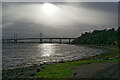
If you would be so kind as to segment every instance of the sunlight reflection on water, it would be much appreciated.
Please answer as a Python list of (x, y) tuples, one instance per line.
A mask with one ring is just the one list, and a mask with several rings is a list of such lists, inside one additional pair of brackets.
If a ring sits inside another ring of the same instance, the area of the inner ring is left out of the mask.
[(40, 45), (39, 46), (41, 49), (42, 47), (42, 51), (43, 55), (42, 53), (43, 58), (45, 56), (50, 56), (54, 54), (55, 53), (54, 49), (55, 51), (55, 46), (52, 46), (55, 44), (46, 44), (48, 43)]
[(2, 53), (3, 60), (2, 58), (3, 64), (3, 68), (5, 69), (14, 68), (30, 66), (37, 64), (37, 65), (45, 63), (57, 62), (64, 61), (69, 61), (76, 60), (80, 59), (84, 57), (94, 56), (94, 55), (102, 53), (103, 51), (99, 49), (91, 48), (83, 46), (79, 46), (66, 44), (57, 44), (53, 43), (51, 44), (45, 43), (41, 44), (33, 43), (20, 43), (18, 44), (3, 44), (3, 55)]

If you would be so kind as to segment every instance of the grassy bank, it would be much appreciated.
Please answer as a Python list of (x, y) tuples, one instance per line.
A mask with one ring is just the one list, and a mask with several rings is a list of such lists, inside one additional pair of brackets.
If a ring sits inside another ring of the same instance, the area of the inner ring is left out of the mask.
[(104, 62), (108, 62), (119, 61), (120, 59), (113, 59), (111, 60), (90, 60), (86, 61), (82, 60), (83, 61), (79, 60), (81, 61), (75, 61), (63, 63), (53, 64), (49, 65), (39, 72), (37, 73), (35, 77), (40, 78), (70, 78), (71, 76), (72, 71), (75, 67), (85, 64), (95, 63)]
[(100, 48), (104, 50), (104, 54), (103, 52), (102, 54), (91, 57), (86, 58), (76, 61), (62, 63), (52, 64), (49, 65), (40, 71), (41, 72), (36, 73), (36, 76), (34, 77), (41, 78), (70, 78), (71, 76), (72, 70), (78, 66), (85, 64), (95, 63), (108, 62), (115, 62), (120, 61), (119, 56), (120, 56), (119, 51), (119, 49), (115, 46), (106, 46), (108, 47), (104, 46), (98, 46), (100, 47), (91, 45), (88, 47), (93, 47)]

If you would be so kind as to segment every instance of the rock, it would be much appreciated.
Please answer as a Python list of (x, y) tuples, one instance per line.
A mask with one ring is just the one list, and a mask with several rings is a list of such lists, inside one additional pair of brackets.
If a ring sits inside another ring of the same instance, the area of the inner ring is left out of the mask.
[(64, 61), (60, 61), (59, 63), (64, 63)]
[(22, 76), (25, 74), (21, 73), (18, 75)]
[(40, 64), (40, 66), (43, 66), (43, 64)]
[(87, 63), (90, 64), (92, 63)]
[(36, 69), (37, 72), (41, 72), (40, 71), (39, 67), (38, 69)]
[(36, 75), (34, 74), (29, 75), (32, 77)]
[(74, 72), (76, 73), (73, 73), (73, 77), (74, 76), (78, 73)]

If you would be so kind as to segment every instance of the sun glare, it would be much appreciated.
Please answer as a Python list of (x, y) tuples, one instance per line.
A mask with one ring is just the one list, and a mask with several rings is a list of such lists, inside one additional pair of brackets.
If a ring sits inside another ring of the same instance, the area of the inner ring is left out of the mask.
[(50, 15), (54, 15), (56, 13), (57, 9), (58, 8), (54, 5), (50, 3), (44, 3), (41, 8), (43, 9), (41, 10), (45, 13), (44, 14)]

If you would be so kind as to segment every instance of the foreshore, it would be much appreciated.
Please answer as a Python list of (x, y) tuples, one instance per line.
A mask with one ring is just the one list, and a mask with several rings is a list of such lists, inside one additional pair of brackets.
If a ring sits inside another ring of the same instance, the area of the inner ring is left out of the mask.
[(103, 46), (87, 45), (82, 45), (80, 46), (85, 46), (97, 48), (104, 50), (105, 51), (101, 54), (94, 56), (86, 58), (85, 58), (78, 60), (67, 62), (62, 61), (58, 63), (46, 63), (38, 65), (36, 65), (28, 67), (20, 68), (5, 70), (3, 70), (3, 75), (2, 73), (3, 79), (6, 78), (71, 78), (72, 71), (77, 67), (85, 64), (98, 63), (107, 62), (105, 63), (110, 62), (116, 62), (120, 61), (119, 57), (120, 55), (118, 47), (114, 46)]

